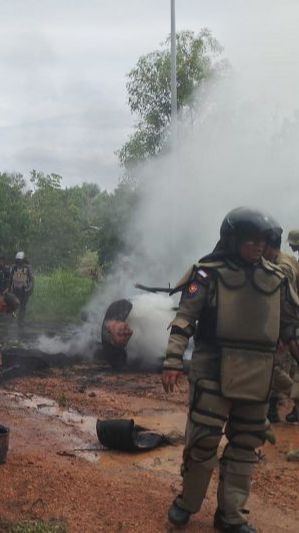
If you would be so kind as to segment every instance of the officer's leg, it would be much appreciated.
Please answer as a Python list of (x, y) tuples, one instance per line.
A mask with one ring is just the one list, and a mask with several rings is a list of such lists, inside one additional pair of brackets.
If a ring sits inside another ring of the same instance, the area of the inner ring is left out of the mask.
[(20, 302), (20, 304), (18, 317), (18, 321), (20, 325), (22, 325), (24, 321), (26, 311), (26, 307), (28, 300), (28, 295), (27, 295), (24, 290), (19, 298)]
[(231, 402), (220, 395), (218, 382), (209, 381), (200, 381), (195, 388), (186, 428), (186, 442), (183, 457), (182, 473), (183, 479), (183, 489), (182, 493), (176, 500), (176, 504), (181, 508), (192, 513), (197, 512), (200, 508), (207, 491), (213, 470), (217, 462), (217, 449), (222, 436), (222, 429), (228, 416)]
[(263, 445), (266, 439), (266, 433), (269, 428), (269, 423), (266, 417), (267, 416), (268, 404), (242, 404), (239, 402), (234, 402), (226, 429), (226, 435), (228, 439), (228, 443), (224, 451), (223, 456), (220, 462), (220, 477), (218, 491), (218, 508), (224, 523), (233, 525), (246, 523), (246, 519), (242, 513), (249, 495), (251, 476), (254, 465), (257, 461), (255, 449)]
[(297, 365), (295, 366), (293, 377), (293, 384), (290, 396), (293, 400), (294, 402), (294, 406), (291, 412), (287, 415), (286, 416), (286, 420), (290, 423), (298, 422), (299, 420), (299, 366)]
[(269, 405), (269, 408), (267, 416), (271, 423), (275, 423), (280, 421), (278, 413), (278, 403), (281, 395), (290, 396), (291, 391), (293, 383), (293, 381), (289, 375), (289, 373), (285, 370), (278, 364), (274, 368), (273, 375), (272, 388)]

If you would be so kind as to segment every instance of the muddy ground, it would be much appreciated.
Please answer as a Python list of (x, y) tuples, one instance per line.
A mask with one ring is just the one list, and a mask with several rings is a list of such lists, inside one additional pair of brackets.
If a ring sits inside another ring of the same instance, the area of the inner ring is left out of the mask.
[[(180, 391), (168, 397), (162, 390), (159, 374), (126, 373), (117, 375), (106, 368), (94, 365), (83, 365), (75, 367), (49, 370), (42, 375), (14, 378), (0, 386), (0, 423), (10, 426), (10, 447), (6, 464), (0, 466), (0, 532), (6, 530), (3, 524), (26, 520), (59, 520), (64, 523), (68, 532), (142, 532), (149, 533), (173, 531), (166, 519), (167, 508), (180, 487), (179, 467), (182, 450), (181, 438), (184, 431), (187, 396), (187, 382), (182, 383)], [(299, 426), (279, 424), (274, 427), (278, 444), (274, 447), (268, 444), (263, 448), (261, 460), (254, 477), (250, 502), (250, 521), (256, 524), (259, 532), (297, 532), (299, 528), (299, 463), (286, 462), (286, 453), (291, 449), (299, 446)], [(149, 428), (177, 435), (179, 443), (139, 455), (106, 451), (100, 448), (95, 432), (96, 418), (105, 419), (113, 417), (131, 418)], [(215, 496), (217, 475), (215, 471), (206, 501), (200, 514), (192, 517), (188, 531), (213, 532), (212, 521), (216, 503)]]

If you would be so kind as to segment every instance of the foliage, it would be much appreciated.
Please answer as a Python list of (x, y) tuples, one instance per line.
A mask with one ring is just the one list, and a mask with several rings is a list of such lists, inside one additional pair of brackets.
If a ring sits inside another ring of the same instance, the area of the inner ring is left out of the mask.
[(41, 172), (31, 171), (31, 191), (21, 174), (0, 174), (0, 248), (5, 254), (8, 261), (12, 262), (17, 251), (24, 250), (32, 265), (35, 272), (50, 272), (59, 268), (75, 270), (79, 265), (80, 259), (89, 253), (93, 254), (94, 271), (106, 270), (119, 252), (125, 250), (124, 230), (130, 219), (133, 208), (137, 200), (136, 192), (127, 184), (122, 183), (113, 192), (101, 191), (97, 185), (85, 183), (81, 185), (67, 188), (62, 188), (62, 177), (56, 174), (47, 175)]
[(79, 318), (79, 314), (81, 309), (87, 302), (91, 296), (94, 289), (95, 284), (91, 279), (83, 277), (71, 271), (59, 269), (49, 274), (38, 274), (36, 277), (34, 291), (28, 303), (28, 312), (27, 316), (29, 320), (33, 320), (37, 322), (51, 321), (58, 322), (67, 322)]
[(14, 174), (0, 173), (0, 242), (1, 250), (10, 255), (14, 255), (16, 251), (26, 247), (30, 239), (31, 227), (31, 220), (28, 208), (28, 195), (25, 189), (25, 182), (21, 174)]
[(25, 521), (21, 521), (16, 523), (11, 523), (0, 520), (0, 530), (4, 532), (11, 533), (66, 533), (67, 530), (65, 524), (60, 521), (53, 520), (49, 522), (45, 522), (40, 520)]
[[(118, 152), (120, 161), (127, 171), (131, 170), (135, 163), (157, 154), (163, 148), (167, 135), (166, 135), (171, 116), (171, 70), (170, 37), (162, 45), (161, 49), (140, 57), (135, 68), (131, 70), (128, 76), (129, 80), (127, 84), (128, 98), (129, 105), (132, 113), (137, 115), (138, 122), (134, 133)], [(214, 63), (213, 59), (221, 54), (222, 48), (207, 29), (203, 29), (197, 36), (192, 31), (184, 31), (176, 34), (177, 54), (177, 91), (178, 111), (187, 108), (192, 111), (196, 97), (196, 89), (216, 72), (218, 67)]]
[(81, 276), (90, 278), (97, 281), (101, 276), (100, 270), (98, 262), (98, 256), (97, 252), (87, 250), (85, 254), (79, 259), (78, 272)]
[(74, 201), (74, 195), (71, 195), (67, 189), (61, 189), (61, 177), (55, 174), (47, 175), (33, 171), (31, 181), (35, 187), (30, 199), (31, 216), (33, 225), (31, 244), (29, 250), (29, 254), (31, 259), (34, 264), (39, 264), (40, 268), (44, 270), (54, 268), (62, 265), (66, 267), (70, 267), (74, 265), (82, 248), (82, 237), (80, 224), (78, 222), (78, 202)]
[(97, 247), (99, 255), (100, 264), (106, 269), (110, 266), (117, 254), (127, 250), (127, 243), (125, 237), (126, 228), (130, 220), (131, 215), (138, 200), (138, 195), (136, 190), (132, 190), (129, 184), (121, 183), (113, 193), (105, 198), (100, 196), (96, 198), (94, 207), (95, 211), (98, 215), (96, 219), (98, 225), (97, 240), (98, 244)]

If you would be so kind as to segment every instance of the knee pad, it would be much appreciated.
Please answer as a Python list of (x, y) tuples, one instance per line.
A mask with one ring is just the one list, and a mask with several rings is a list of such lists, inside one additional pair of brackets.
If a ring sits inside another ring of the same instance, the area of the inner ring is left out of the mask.
[(214, 463), (213, 466), (217, 461), (217, 449), (222, 436), (222, 432), (220, 428), (206, 427), (207, 428), (200, 427), (202, 428), (194, 428), (193, 438), (188, 442), (184, 452), (184, 464), (186, 468), (190, 459), (196, 462), (204, 464), (212, 462)]

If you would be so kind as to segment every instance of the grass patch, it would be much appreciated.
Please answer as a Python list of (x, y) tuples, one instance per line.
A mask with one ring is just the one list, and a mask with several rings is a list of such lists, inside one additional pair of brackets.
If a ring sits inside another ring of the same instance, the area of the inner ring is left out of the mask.
[(88, 301), (95, 287), (95, 282), (89, 278), (83, 277), (75, 272), (59, 269), (49, 274), (36, 274), (35, 281), (34, 291), (28, 303), (27, 319), (37, 322), (51, 321), (56, 322), (68, 322), (79, 318), (80, 310)]
[(11, 533), (66, 533), (67, 531), (65, 524), (60, 521), (56, 521), (45, 522), (37, 520), (32, 521), (21, 521), (13, 524), (5, 521), (0, 521), (0, 532)]

